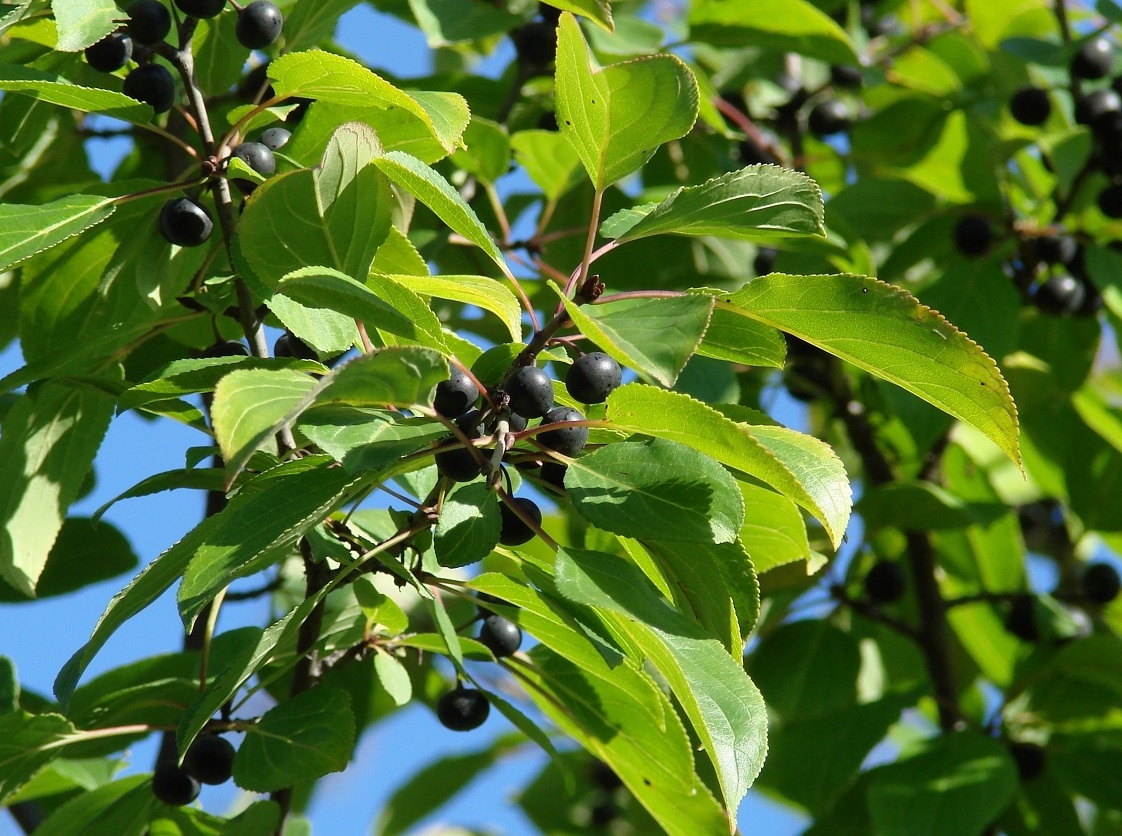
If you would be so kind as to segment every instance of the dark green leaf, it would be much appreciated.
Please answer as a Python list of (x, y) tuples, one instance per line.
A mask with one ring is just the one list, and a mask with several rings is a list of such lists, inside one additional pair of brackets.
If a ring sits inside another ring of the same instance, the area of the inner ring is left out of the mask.
[(498, 543), (501, 526), (501, 517), (497, 499), (484, 482), (478, 481), (459, 486), (445, 498), (435, 532), (434, 545), (440, 565), (451, 568), (460, 567), (480, 560), (487, 556)]

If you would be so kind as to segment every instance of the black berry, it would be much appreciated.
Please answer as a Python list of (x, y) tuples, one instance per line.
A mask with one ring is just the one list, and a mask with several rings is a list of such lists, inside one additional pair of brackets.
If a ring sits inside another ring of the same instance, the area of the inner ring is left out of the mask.
[(132, 40), (141, 45), (150, 46), (157, 44), (163, 41), (170, 31), (172, 22), (170, 11), (158, 0), (136, 0), (127, 9), (129, 20), (127, 24), (128, 33)]
[[(500, 543), (507, 546), (518, 546), (530, 541), (535, 535), (534, 530), (503, 502), (500, 506), (501, 521)], [(541, 509), (530, 499), (520, 497), (513, 500), (525, 514), (540, 526), (542, 519)]]
[(1114, 600), (1122, 589), (1122, 582), (1117, 571), (1111, 565), (1104, 563), (1097, 563), (1089, 565), (1081, 577), (1081, 586), (1085, 599), (1100, 604), (1105, 604)]
[(269, 0), (255, 0), (239, 12), (235, 30), (236, 37), (243, 46), (249, 49), (261, 49), (275, 42), (282, 31), (283, 17), (277, 6)]
[(156, 114), (170, 110), (175, 100), (175, 82), (170, 72), (161, 64), (148, 64), (131, 70), (123, 81), (122, 90), (125, 95), (151, 106)]
[(808, 116), (808, 127), (811, 133), (819, 138), (847, 131), (853, 125), (849, 110), (843, 102), (831, 99), (821, 102), (813, 107)]
[(766, 275), (773, 271), (779, 254), (779, 250), (771, 247), (760, 247), (754, 260), (753, 265), (754, 272), (758, 276)]
[(592, 352), (579, 358), (570, 366), (566, 376), (565, 382), (568, 393), (578, 402), (588, 404), (602, 403), (606, 400), (609, 393), (621, 384), (622, 378), (622, 369), (615, 359), (602, 352)]
[(500, 658), (512, 655), (520, 648), (522, 641), (522, 632), (516, 623), (500, 615), (492, 614), (485, 617), (478, 636), (479, 641), (491, 650), (496, 658)]
[(449, 379), (438, 384), (435, 391), (434, 408), (439, 414), (447, 418), (455, 419), (463, 415), (474, 407), (480, 393), (477, 387), (470, 377), (457, 367), (453, 367)]
[(448, 729), (456, 731), (470, 731), (482, 725), (488, 717), (490, 707), (489, 702), (483, 693), (475, 689), (459, 686), (442, 696), (438, 702), (436, 710), (439, 721)]
[(111, 73), (125, 66), (131, 58), (133, 49), (132, 39), (125, 33), (112, 33), (88, 48), (84, 52), (88, 64), (94, 69), (106, 73)]
[(1043, 124), (1050, 115), (1052, 107), (1050, 98), (1047, 90), (1033, 87), (1025, 87), (1018, 90), (1011, 98), (1009, 106), (1011, 115), (1019, 123), (1030, 126), (1037, 126)]
[(1036, 642), (1040, 637), (1039, 629), (1036, 621), (1034, 596), (1025, 594), (1013, 599), (1005, 619), (1004, 626), (1008, 632), (1026, 642)]
[(541, 68), (550, 64), (555, 58), (557, 46), (557, 35), (555, 26), (551, 23), (540, 21), (533, 21), (511, 31), (511, 35), (518, 58), (521, 62), (533, 68)]
[(1092, 91), (1081, 96), (1075, 103), (1075, 117), (1077, 122), (1095, 128), (1108, 124), (1122, 112), (1122, 97), (1112, 89), (1101, 89)]
[(210, 18), (218, 15), (225, 6), (226, 0), (175, 0), (175, 4), (184, 14), (200, 18)]
[(189, 775), (204, 784), (217, 785), (226, 782), (231, 776), (236, 751), (233, 745), (223, 737), (211, 734), (200, 734), (188, 749), (184, 758), (183, 767)]
[(1035, 246), (1035, 253), (1038, 259), (1049, 264), (1068, 264), (1074, 261), (1079, 253), (1078, 241), (1072, 236), (1064, 234), (1043, 236), (1036, 239)]
[(1038, 287), (1033, 295), (1033, 301), (1037, 308), (1047, 313), (1057, 315), (1071, 315), (1079, 312), (1084, 302), (1085, 292), (1083, 283), (1070, 275), (1057, 275), (1050, 278)]
[(1105, 77), (1113, 68), (1114, 52), (1112, 44), (1106, 38), (1096, 37), (1082, 45), (1073, 58), (1071, 64), (1071, 73), (1074, 77), (1093, 80)]
[[(444, 476), (458, 482), (468, 482), (479, 476), (482, 471), (481, 465), (469, 449), (463, 446), (437, 453), (434, 458), (437, 469)], [(457, 418), (457, 424), (468, 438), (473, 439), (482, 437), (482, 429), (478, 425), (478, 410), (473, 410)]]
[(590, 767), (590, 777), (594, 784), (606, 792), (611, 792), (624, 784), (616, 773), (609, 765), (602, 761), (598, 760), (594, 760)]
[(245, 142), (233, 149), (232, 156), (236, 157), (241, 160), (255, 172), (265, 177), (271, 176), (275, 171), (275, 159), (272, 150), (260, 142)]
[(956, 247), (964, 255), (974, 257), (982, 255), (989, 249), (993, 242), (993, 231), (989, 222), (986, 218), (976, 215), (966, 215), (957, 222), (953, 234)]
[(1122, 184), (1113, 184), (1103, 189), (1099, 194), (1097, 198), (1097, 204), (1101, 212), (1109, 218), (1116, 219), (1122, 218)]
[(585, 416), (577, 410), (569, 407), (559, 407), (550, 411), (543, 417), (541, 425), (561, 425), (538, 434), (536, 438), (542, 445), (566, 456), (576, 456), (588, 443), (589, 428), (581, 426), (563, 426), (567, 423), (586, 420)]
[(215, 358), (237, 356), (249, 356), (248, 350), (242, 341), (235, 340), (227, 341), (217, 342), (202, 352), (202, 358)]
[(864, 579), (864, 587), (867, 597), (875, 603), (882, 604), (892, 603), (899, 600), (903, 595), (907, 586), (907, 577), (903, 568), (896, 562), (881, 560), (874, 564)]
[(274, 358), (290, 357), (307, 360), (319, 360), (318, 354), (313, 348), (290, 332), (286, 331), (277, 340), (274, 345)]
[(1046, 764), (1046, 749), (1036, 744), (1024, 742), (1014, 742), (1009, 745), (1009, 751), (1015, 763), (1020, 781), (1024, 783), (1030, 782), (1042, 773)]
[(162, 234), (172, 244), (184, 247), (191, 247), (200, 245), (207, 241), (213, 230), (213, 223), (209, 212), (200, 204), (190, 198), (178, 198), (167, 201), (160, 212), (159, 227)]
[(274, 152), (285, 146), (291, 138), (291, 132), (285, 128), (279, 127), (272, 127), (262, 132), (259, 138), (259, 142), (267, 148)]
[(152, 778), (152, 787), (156, 798), (165, 804), (173, 806), (182, 806), (190, 803), (196, 799), (201, 789), (199, 782), (173, 761), (164, 761), (157, 765)]
[(508, 380), (505, 389), (509, 397), (511, 410), (528, 418), (538, 418), (543, 416), (552, 408), (554, 401), (553, 383), (545, 371), (535, 366), (526, 366), (518, 369)]
[(863, 78), (861, 70), (859, 67), (848, 65), (832, 65), (830, 68), (830, 76), (831, 82), (835, 87), (852, 88), (860, 88), (863, 83)]
[(565, 491), (564, 480), (567, 470), (567, 466), (556, 462), (547, 462), (542, 465), (539, 475), (542, 481), (559, 491)]
[(483, 592), (477, 592), (475, 596), (477, 602), (477, 611), (480, 615), (485, 617), (492, 614), (492, 610), (486, 605), (491, 604), (507, 604), (504, 600), (493, 595)]
[(750, 165), (764, 164), (779, 165), (779, 159), (769, 150), (755, 140), (749, 137), (739, 143), (738, 152), (740, 163), (745, 166)]

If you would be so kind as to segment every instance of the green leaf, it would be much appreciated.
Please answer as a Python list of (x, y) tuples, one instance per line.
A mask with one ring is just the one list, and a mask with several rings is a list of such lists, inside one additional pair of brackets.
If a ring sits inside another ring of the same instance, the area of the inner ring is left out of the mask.
[(435, 529), (434, 546), (439, 564), (449, 568), (465, 566), (480, 560), (487, 556), (498, 543), (501, 526), (501, 516), (497, 499), (484, 482), (478, 481), (459, 486), (446, 497)]
[[(217, 95), (239, 84), (245, 62), (245, 52), (236, 38), (236, 15), (226, 14), (212, 18), (199, 20), (193, 40), (196, 78), (202, 91), (209, 96)], [(231, 166), (238, 158), (230, 157), (226, 159)]]
[(36, 830), (44, 835), (55, 836), (80, 836), (95, 832), (112, 833), (118, 836), (141, 836), (148, 831), (149, 816), (161, 805), (151, 790), (150, 775), (131, 775), (82, 793), (56, 809)]
[(318, 362), (291, 358), (266, 360), (253, 357), (225, 357), (175, 360), (148, 375), (144, 380), (124, 392), (119, 399), (119, 412), (141, 408), (150, 403), (179, 398), (189, 395), (213, 391), (221, 379), (234, 370), (265, 369), (284, 369), (303, 372), (325, 372), (325, 367)]
[(358, 4), (358, 0), (298, 0), (291, 10), (285, 12), (284, 23), (284, 50), (289, 54), (312, 48), (324, 41), (333, 37), (341, 16)]
[[(212, 565), (244, 566), (263, 554), (264, 563), (286, 553), (307, 528), (316, 523), (345, 496), (350, 483), (340, 468), (309, 469), (308, 459), (279, 466), (261, 490), (243, 490), (218, 514), (207, 518), (196, 528), (142, 570), (124, 590), (112, 599), (88, 642), (73, 655), (56, 678), (55, 695), (65, 704), (94, 655), (123, 623), (149, 605), (182, 576), (194, 557), (199, 561), (199, 569)], [(183, 611), (190, 622), (208, 599), (184, 600)], [(312, 487), (321, 494), (330, 493), (324, 482), (334, 482), (335, 491), (329, 498), (308, 491)]]
[(69, 721), (57, 714), (45, 714), (37, 715), (19, 710), (0, 714), (0, 802), (26, 782), (40, 769), (62, 753), (62, 748), (59, 744), (75, 731)]
[(692, 38), (716, 45), (734, 45), (739, 48), (757, 46), (780, 52), (792, 52), (836, 64), (859, 65), (860, 61), (844, 30), (825, 13), (806, 0), (698, 0), (690, 8), (689, 23)]
[(671, 440), (689, 447), (765, 482), (815, 515), (822, 523), (835, 546), (839, 545), (847, 527), (851, 506), (849, 481), (841, 462), (827, 445), (811, 437), (780, 427), (752, 426), (731, 420), (707, 405), (688, 396), (641, 384), (629, 384), (615, 390), (609, 395), (606, 419), (618, 428)]
[(218, 468), (196, 468), (165, 471), (148, 477), (110, 500), (98, 508), (90, 518), (96, 523), (113, 504), (125, 499), (146, 496), (164, 491), (185, 488), (190, 488), (207, 491), (223, 491), (225, 486), (224, 471)]
[(916, 822), (923, 822), (924, 833), (934, 836), (956, 836), (960, 834), (980, 832), (1003, 811), (1017, 790), (1018, 780), (1012, 760), (1001, 743), (972, 731), (964, 731), (936, 736), (921, 753), (878, 768), (873, 773), (868, 792), (869, 809), (876, 832), (885, 836), (915, 835)]
[(681, 187), (658, 204), (622, 210), (609, 218), (601, 225), (600, 234), (621, 243), (659, 234), (669, 234), (757, 239), (801, 235), (825, 236), (821, 190), (815, 182), (800, 172), (771, 165), (753, 165), (715, 177), (699, 185)]
[[(356, 478), (341, 468), (324, 466), (321, 458), (318, 467), (311, 467), (290, 477), (276, 478), (261, 491), (248, 497), (244, 503), (238, 503), (242, 495), (235, 497), (221, 514), (207, 519), (167, 552), (161, 559), (174, 555), (176, 563), (181, 559), (178, 553), (185, 544), (193, 548), (178, 591), (179, 607), (185, 626), (189, 629), (198, 613), (220, 590), (236, 579), (250, 575), (284, 557), (303, 534), (341, 504), (356, 484)], [(212, 519), (222, 522), (208, 525)]]
[(897, 483), (871, 488), (864, 493), (858, 505), (858, 510), (868, 530), (873, 531), (885, 527), (893, 527), (905, 531), (929, 531), (964, 528), (976, 523), (989, 524), (1008, 512), (1008, 508), (1000, 502), (982, 503), (965, 502), (962, 498), (928, 481)]
[(857, 703), (857, 680), (861, 665), (861, 654), (857, 641), (849, 634), (822, 620), (803, 620), (781, 625), (766, 635), (750, 658), (749, 671), (763, 693), (769, 708), (779, 714), (785, 722), (802, 720), (850, 707)]
[(558, 591), (572, 600), (610, 612), (617, 628), (628, 636), (664, 677), (684, 710), (716, 770), (730, 823), (734, 824), (739, 803), (763, 765), (767, 747), (767, 720), (763, 697), (745, 673), (739, 659), (733, 659), (719, 641), (672, 608), (630, 561), (611, 554), (564, 548), (557, 553), (556, 570)]
[(610, 444), (569, 463), (565, 484), (575, 508), (588, 521), (603, 530), (630, 537), (672, 541), (727, 543), (735, 540), (743, 519), (743, 503), (735, 482), (729, 473), (710, 458), (676, 442), (659, 439)]
[(58, 33), (57, 49), (64, 52), (78, 52), (92, 45), (117, 28), (118, 21), (124, 17), (112, 0), (51, 0)]
[(41, 205), (0, 204), (0, 273), (22, 261), (96, 225), (113, 213), (115, 206), (111, 199), (96, 196), (72, 195)]
[(408, 704), (412, 697), (412, 684), (407, 670), (398, 659), (377, 647), (374, 659), (374, 670), (379, 682), (384, 690), (396, 706), (400, 707)]
[(1017, 413), (1009, 389), (995, 362), (980, 347), (936, 312), (920, 303), (904, 290), (869, 277), (850, 275), (824, 276), (793, 276), (774, 274), (751, 282), (725, 299), (751, 318), (778, 327), (907, 390), (949, 414), (976, 427), (997, 444), (1013, 462), (1020, 464)]
[(404, 346), (384, 348), (355, 358), (337, 367), (332, 374), (324, 378), (325, 385), (315, 400), (315, 404), (346, 403), (359, 406), (431, 407), (436, 385), (446, 379), (449, 373), (448, 363), (442, 355), (430, 349)]
[(402, 836), (415, 825), (439, 809), (465, 788), (481, 773), (496, 761), (496, 748), (489, 748), (481, 751), (462, 754), (448, 755), (422, 768), (403, 784), (395, 789), (381, 810), (375, 829), (376, 836)]
[(455, 164), (484, 183), (492, 184), (510, 170), (510, 139), (503, 125), (475, 115), (464, 132), (463, 137), (465, 148), (454, 153), (451, 158)]
[(249, 728), (234, 760), (233, 777), (239, 787), (258, 792), (274, 791), (300, 783), (313, 781), (329, 773), (343, 770), (349, 761), (355, 739), (355, 725), (348, 694), (340, 689), (321, 687), (294, 695), (266, 712), (259, 722)]
[[(135, 568), (138, 560), (125, 536), (114, 525), (82, 517), (66, 517), (48, 556), (44, 570), (36, 586), (35, 594), (37, 599), (62, 595), (117, 576)], [(28, 600), (0, 580), (0, 602)]]
[(113, 412), (113, 400), (95, 389), (47, 383), (25, 394), (5, 416), (0, 437), (0, 460), (6, 464), (0, 471), (0, 517), (4, 533), (0, 540), (0, 576), (23, 595), (32, 596), (70, 505), (77, 497), (106, 431)]
[(99, 88), (89, 88), (76, 85), (61, 75), (27, 67), (0, 63), (0, 92), (13, 92), (69, 109), (106, 115), (139, 125), (150, 124), (153, 114), (151, 107), (121, 93)]
[(786, 354), (786, 346), (781, 333), (774, 328), (733, 313), (721, 307), (714, 307), (702, 341), (696, 349), (696, 354), (719, 360), (746, 365), (782, 368)]
[(522, 327), (521, 323), (522, 309), (518, 300), (511, 291), (494, 279), (482, 276), (458, 275), (425, 276), (394, 274), (386, 277), (420, 295), (459, 302), (477, 307), (495, 314), (501, 321), (514, 341), (522, 340)]
[[(421, 125), (451, 154), (459, 144), (459, 134), (450, 129), (453, 123), (435, 119), (422, 103), (351, 59), (318, 50), (309, 51), (289, 54), (270, 62), (268, 73), (277, 95), (285, 97), (305, 97), (352, 107), (364, 108), (397, 109)], [(442, 94), (443, 100), (457, 100), (462, 103), (462, 97)], [(466, 104), (461, 104), (462, 109), (466, 112)]]
[(0, 656), (0, 715), (16, 711), (19, 707), (20, 687), (14, 662), (6, 656)]
[(556, 8), (571, 12), (576, 15), (582, 15), (596, 23), (602, 28), (609, 32), (614, 31), (614, 25), (609, 0), (560, 0), (552, 5)]
[(324, 406), (313, 408), (303, 414), (296, 424), (297, 431), (326, 453), (333, 457), (352, 473), (383, 468), (437, 440), (447, 438), (448, 432), (444, 425), (425, 419), (404, 419), (400, 413), (364, 408)]
[(692, 128), (698, 113), (698, 84), (688, 67), (676, 56), (664, 55), (641, 58), (604, 68), (597, 67), (576, 21), (571, 14), (563, 13), (558, 28), (556, 91), (557, 118), (561, 133), (573, 144), (597, 190), (602, 190), (643, 166), (663, 143), (682, 137)]
[(220, 380), (215, 390), (211, 414), (215, 435), (226, 461), (235, 462), (246, 459), (270, 439), (272, 429), (315, 387), (315, 380), (304, 373), (284, 370), (235, 370)]
[(740, 533), (740, 541), (750, 556), (756, 572), (761, 574), (773, 568), (793, 562), (812, 560), (804, 521), (795, 502), (772, 490), (744, 482), (738, 482), (745, 504), (745, 520)]
[[(565, 306), (576, 327), (589, 339), (623, 365), (629, 366), (654, 379), (665, 386), (672, 386), (688, 360), (700, 344), (709, 322), (714, 303), (709, 297), (685, 295), (671, 298), (632, 299), (582, 306), (571, 300), (565, 300)], [(550, 288), (560, 295), (560, 291), (551, 284)]]
[[(371, 162), (381, 150), (377, 135), (365, 124), (350, 122), (337, 128), (318, 167), (275, 176), (257, 189), (247, 203), (238, 228), (241, 251), (255, 275), (271, 289), (288, 274), (312, 264), (331, 268), (351, 277), (366, 277), (378, 247), (386, 240), (391, 223), (392, 197), (388, 181)], [(282, 58), (270, 63), (270, 69), (288, 59)]]
[(465, 4), (456, 0), (409, 0), (409, 5), (418, 26), (425, 35), (429, 46), (435, 48), (468, 42), (503, 34), (521, 22), (519, 17), (489, 4)]
[(508, 270), (502, 255), (490, 234), (471, 207), (451, 185), (440, 174), (417, 158), (400, 151), (391, 151), (376, 159), (376, 163), (380, 170), (395, 183), (418, 199), (452, 230), (480, 248), (507, 274)]
[(578, 182), (576, 175), (581, 165), (581, 159), (567, 138), (559, 132), (543, 130), (531, 130), (515, 133), (510, 141), (516, 159), (531, 179), (542, 191), (548, 201), (555, 202)]

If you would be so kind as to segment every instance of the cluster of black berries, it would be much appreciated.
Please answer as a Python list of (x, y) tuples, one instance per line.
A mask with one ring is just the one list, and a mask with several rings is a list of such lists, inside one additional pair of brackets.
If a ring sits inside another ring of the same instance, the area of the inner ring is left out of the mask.
[[(208, 240), (213, 231), (213, 222), (210, 212), (197, 200), (187, 196), (168, 200), (162, 208), (159, 217), (159, 229), (166, 240), (173, 244), (183, 247), (199, 246)], [(239, 159), (260, 175), (267, 177), (275, 173), (276, 165), (274, 152), (287, 143), (291, 135), (285, 128), (275, 127), (263, 131), (258, 140), (244, 142), (234, 148), (230, 155)]]
[[(453, 420), (468, 439), (478, 439), (497, 430), (504, 419), (510, 432), (518, 433), (527, 429), (531, 420), (540, 418), (539, 427), (550, 427), (534, 435), (535, 440), (546, 448), (568, 457), (576, 456), (588, 442), (589, 428), (571, 425), (586, 418), (578, 409), (554, 405), (553, 381), (543, 369), (529, 364), (518, 368), (501, 388), (490, 392), (493, 402), (507, 402), (507, 407), (498, 412), (476, 408), (481, 394), (475, 381), (460, 369), (454, 369), (449, 379), (437, 385), (434, 408), (440, 415)], [(614, 359), (599, 351), (581, 356), (569, 368), (565, 381), (568, 393), (578, 402), (587, 404), (602, 403), (622, 379), (622, 369)], [(442, 475), (454, 481), (470, 481), (481, 475), (480, 452), (458, 447), (435, 454), (435, 464)], [(527, 543), (534, 535), (534, 529), (511, 508), (503, 503), (500, 543), (511, 546)], [(564, 466), (547, 463), (542, 469), (542, 479), (558, 487), (564, 475)], [(526, 516), (539, 525), (543, 516), (535, 502), (518, 497), (515, 502)]]
[[(126, 66), (134, 57), (140, 65), (128, 73), (124, 80), (122, 90), (128, 96), (151, 106), (157, 114), (170, 110), (175, 100), (175, 83), (169, 69), (153, 61), (155, 47), (166, 39), (172, 28), (171, 11), (159, 0), (135, 0), (127, 9), (128, 21), (121, 31), (113, 33), (87, 49), (85, 53), (88, 64), (98, 71), (112, 73)], [(273, 43), (280, 35), (283, 19), (278, 7), (269, 0), (254, 0), (238, 13), (236, 36), (241, 44), (250, 49), (261, 49)], [(223, 10), (227, 0), (175, 0), (176, 6), (186, 15), (201, 18), (214, 17)]]
[(202, 784), (219, 785), (230, 779), (236, 750), (228, 740), (217, 735), (205, 733), (199, 735), (188, 749), (181, 767), (173, 760), (162, 761), (156, 767), (152, 781), (153, 792), (160, 801), (168, 805), (179, 806), (185, 805), (195, 800), (199, 794)]

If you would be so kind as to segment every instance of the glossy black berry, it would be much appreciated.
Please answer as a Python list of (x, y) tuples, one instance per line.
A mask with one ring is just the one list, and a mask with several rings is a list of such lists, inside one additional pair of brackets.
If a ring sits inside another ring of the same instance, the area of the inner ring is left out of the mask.
[(259, 138), (259, 142), (267, 148), (274, 152), (279, 150), (287, 144), (291, 137), (291, 132), (285, 128), (279, 127), (272, 127), (262, 132)]
[(535, 437), (542, 445), (565, 456), (576, 456), (588, 443), (589, 428), (581, 426), (566, 426), (569, 422), (583, 421), (587, 418), (578, 410), (568, 407), (557, 407), (549, 412), (543, 417), (541, 426), (556, 425), (556, 427), (539, 433)]
[(819, 138), (847, 131), (852, 126), (852, 118), (846, 105), (842, 101), (832, 99), (821, 102), (813, 107), (808, 116), (808, 128), (813, 135)]
[(1019, 89), (1012, 97), (1009, 104), (1010, 112), (1014, 119), (1019, 123), (1030, 126), (1037, 126), (1043, 124), (1050, 116), (1052, 107), (1050, 98), (1047, 90), (1030, 86)]
[(622, 370), (620, 364), (613, 358), (602, 352), (593, 352), (584, 355), (576, 360), (568, 369), (565, 381), (566, 388), (570, 396), (580, 403), (595, 404), (604, 402), (611, 391), (618, 387), (622, 381)]
[(1077, 122), (1094, 128), (1107, 124), (1122, 112), (1122, 97), (1112, 89), (1102, 89), (1089, 92), (1078, 98), (1075, 104), (1075, 117)]
[(271, 176), (275, 171), (275, 158), (272, 150), (262, 143), (258, 142), (245, 142), (233, 149), (232, 156), (241, 160), (254, 171), (264, 177)]
[(864, 587), (866, 595), (872, 602), (880, 604), (887, 604), (895, 602), (902, 598), (907, 587), (907, 577), (903, 568), (896, 562), (881, 560), (874, 564), (864, 579)]
[(771, 247), (760, 247), (757, 251), (753, 264), (754, 273), (758, 276), (767, 275), (773, 271), (779, 254), (779, 250)]
[(1122, 218), (1122, 184), (1113, 184), (1103, 189), (1099, 194), (1097, 198), (1097, 204), (1101, 212), (1109, 218), (1116, 219)]
[(308, 360), (319, 360), (318, 354), (313, 348), (290, 332), (286, 331), (277, 340), (274, 345), (274, 357), (280, 358), (287, 357)]
[(1096, 37), (1082, 45), (1073, 58), (1071, 64), (1071, 73), (1074, 77), (1093, 80), (1102, 78), (1109, 74), (1113, 66), (1114, 56), (1114, 49), (1110, 41), (1103, 37)]
[(458, 686), (441, 697), (436, 708), (438, 720), (448, 729), (456, 731), (470, 731), (482, 725), (488, 717), (490, 707), (488, 698), (479, 690)]
[(84, 53), (88, 64), (94, 69), (106, 73), (111, 73), (125, 66), (131, 58), (133, 49), (133, 41), (127, 34), (118, 32), (109, 35), (86, 49)]
[(452, 367), (450, 378), (437, 385), (435, 393), (434, 404), (435, 411), (444, 417), (454, 419), (463, 415), (474, 407), (480, 393), (477, 387), (470, 377), (457, 367)]
[(280, 36), (283, 24), (283, 17), (277, 6), (269, 0), (255, 0), (239, 12), (235, 32), (238, 42), (248, 49), (261, 49), (270, 45)]
[(199, 782), (184, 769), (180, 768), (174, 761), (164, 761), (157, 765), (152, 778), (152, 789), (157, 799), (165, 804), (173, 806), (182, 806), (190, 803), (196, 799), (201, 789)]
[(860, 68), (855, 66), (847, 65), (832, 65), (830, 68), (830, 79), (832, 84), (837, 87), (850, 88), (860, 88), (863, 83), (863, 76)]
[(127, 24), (127, 31), (132, 40), (140, 45), (151, 46), (163, 41), (170, 31), (172, 22), (170, 11), (158, 0), (136, 0), (127, 9), (129, 20)]
[(552, 381), (546, 372), (535, 366), (526, 366), (518, 369), (506, 383), (505, 390), (509, 397), (511, 410), (528, 418), (538, 418), (543, 416), (552, 408), (554, 401), (554, 394)]
[[(535, 535), (534, 530), (503, 502), (500, 506), (501, 521), (500, 544), (508, 546), (518, 546), (530, 541)], [(530, 499), (519, 497), (512, 501), (530, 518), (540, 527), (542, 519), (541, 509)]]
[(155, 113), (162, 113), (171, 109), (175, 99), (175, 83), (170, 71), (160, 64), (148, 64), (131, 70), (124, 79), (122, 90), (125, 95), (151, 106)]
[(175, 4), (184, 14), (200, 18), (210, 18), (218, 15), (222, 10), (226, 4), (226, 0), (175, 0)]
[(1011, 603), (1004, 622), (1005, 629), (1013, 635), (1026, 642), (1036, 642), (1040, 637), (1039, 629), (1036, 622), (1035, 599), (1032, 595), (1026, 595), (1017, 596)]
[(243, 342), (236, 340), (218, 342), (212, 345), (203, 351), (201, 355), (204, 358), (213, 358), (243, 356), (248, 356), (250, 353)]
[(1097, 563), (1089, 565), (1081, 577), (1081, 586), (1085, 599), (1100, 604), (1105, 604), (1114, 600), (1122, 589), (1122, 582), (1117, 571), (1111, 565), (1104, 563)]
[(1014, 742), (1009, 745), (1009, 751), (1015, 763), (1020, 781), (1024, 783), (1030, 782), (1041, 774), (1045, 767), (1047, 758), (1045, 749), (1037, 744), (1022, 742)]
[(966, 215), (957, 222), (953, 234), (955, 244), (959, 252), (967, 256), (974, 257), (979, 256), (988, 251), (993, 242), (994, 237), (992, 227), (986, 218), (976, 215)]
[(209, 212), (201, 205), (192, 199), (183, 197), (167, 201), (161, 210), (159, 218), (159, 227), (162, 234), (172, 244), (184, 247), (198, 246), (206, 242), (213, 231), (213, 223)]
[(542, 465), (539, 474), (541, 480), (559, 491), (565, 491), (564, 480), (567, 471), (567, 466), (556, 462), (547, 462)]
[(1038, 259), (1048, 264), (1068, 264), (1077, 258), (1079, 249), (1077, 240), (1072, 235), (1059, 234), (1043, 236), (1036, 239), (1035, 246), (1035, 253)]
[(496, 659), (512, 655), (520, 648), (522, 641), (522, 630), (512, 621), (498, 614), (492, 614), (485, 617), (478, 636), (479, 641), (492, 651)]
[(477, 592), (475, 596), (477, 602), (477, 610), (478, 614), (485, 617), (494, 611), (487, 606), (490, 604), (507, 604), (504, 600), (493, 595), (483, 592)]
[[(437, 469), (444, 476), (458, 482), (470, 482), (482, 473), (481, 465), (470, 449), (461, 446), (437, 453), (434, 458)], [(472, 410), (457, 419), (456, 424), (468, 438), (474, 439), (482, 437), (482, 429), (479, 425), (478, 418), (479, 414), (477, 410)]]
[(533, 68), (541, 68), (550, 64), (555, 58), (557, 46), (557, 34), (555, 26), (551, 23), (543, 21), (533, 21), (511, 31), (511, 35), (518, 58), (521, 62)]
[(204, 784), (215, 785), (224, 783), (231, 777), (236, 750), (232, 744), (224, 738), (214, 734), (200, 734), (188, 749), (183, 762), (183, 767), (189, 775)]
[(1078, 313), (1084, 302), (1085, 291), (1083, 283), (1070, 275), (1057, 275), (1050, 278), (1038, 287), (1033, 295), (1033, 302), (1037, 308), (1047, 313), (1055, 315), (1070, 315)]

